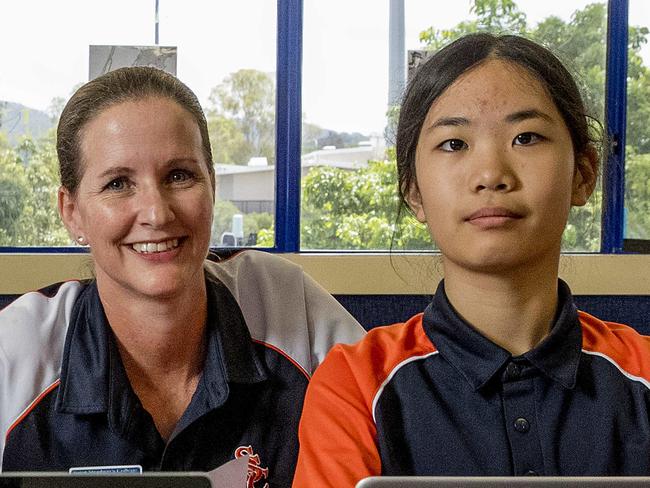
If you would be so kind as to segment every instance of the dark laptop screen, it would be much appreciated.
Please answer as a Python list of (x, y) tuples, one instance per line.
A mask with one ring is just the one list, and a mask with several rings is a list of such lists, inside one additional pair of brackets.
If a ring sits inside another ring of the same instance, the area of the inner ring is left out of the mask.
[(201, 473), (148, 473), (127, 475), (123, 474), (85, 475), (72, 475), (65, 473), (1, 473), (0, 478), (0, 488), (211, 488), (212, 486), (208, 477)]

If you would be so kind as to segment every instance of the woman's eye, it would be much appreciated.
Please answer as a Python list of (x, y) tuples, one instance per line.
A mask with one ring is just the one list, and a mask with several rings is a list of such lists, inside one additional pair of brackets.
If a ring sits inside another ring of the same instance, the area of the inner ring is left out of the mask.
[(513, 142), (513, 145), (528, 145), (533, 144), (541, 140), (541, 136), (535, 133), (530, 132), (526, 132), (516, 136)]
[(462, 150), (467, 148), (467, 144), (463, 141), (459, 139), (448, 139), (438, 146), (441, 150), (449, 152), (454, 152)]
[(186, 182), (192, 178), (192, 174), (189, 172), (185, 170), (175, 170), (177, 171), (173, 171), (170, 175), (169, 178), (172, 183), (182, 183)]
[(105, 184), (105, 189), (113, 191), (121, 191), (127, 188), (127, 182), (125, 178), (121, 177), (111, 180), (106, 186)]

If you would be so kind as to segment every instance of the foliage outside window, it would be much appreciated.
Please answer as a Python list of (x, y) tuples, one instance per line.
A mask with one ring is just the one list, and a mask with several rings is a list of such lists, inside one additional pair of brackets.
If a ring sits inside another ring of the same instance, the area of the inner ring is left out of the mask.
[[(647, 47), (650, 30), (646, 27), (630, 26), (629, 31), (628, 74), (627, 81), (628, 85), (625, 175), (625, 209), (626, 219), (625, 238), (630, 239), (641, 239), (650, 240), (650, 67), (646, 66), (640, 52)], [(641, 2), (634, 0), (630, 4), (630, 19), (638, 19), (635, 10)]]
[[(3, 127), (0, 126), (0, 246), (68, 246), (73, 244), (61, 222), (56, 209), (59, 181), (55, 134), (59, 114), (65, 102), (62, 98), (53, 101), (57, 108), (51, 112), (49, 128), (40, 138), (26, 133), (12, 143)], [(274, 162), (274, 108), (275, 84), (272, 75), (254, 70), (240, 70), (230, 75), (220, 84), (213, 88), (206, 111), (215, 165), (244, 165), (253, 157), (265, 157), (272, 166)], [(251, 212), (244, 216), (244, 236), (257, 235), (257, 245), (273, 246), (273, 215), (269, 212)], [(243, 213), (234, 203), (217, 199), (215, 203), (212, 245), (219, 245), (220, 236), (231, 228), (234, 215)], [(0, 115), (9, 111), (7, 101), (0, 105)], [(11, 122), (12, 117), (0, 117)]]
[[(217, 174), (238, 174), (237, 170), (245, 170), (251, 160), (267, 163), (264, 180), (256, 185), (264, 191), (263, 199), (256, 197), (255, 191), (248, 191), (245, 197), (259, 200), (256, 205), (217, 193), (212, 245), (220, 245), (222, 234), (233, 231), (234, 215), (243, 216), (244, 244), (251, 244), (250, 235), (257, 236), (257, 245), (273, 246), (275, 137), (275, 46), (276, 32), (275, 5), (264, 0), (246, 0), (230, 3), (189, 0), (180, 3), (173, 0), (160, 0), (160, 15), (154, 16), (154, 2), (131, 2), (127, 0), (53, 3), (46, 0), (2, 3), (0, 13), (8, 22), (0, 36), (8, 47), (0, 87), (0, 246), (50, 247), (74, 245), (61, 223), (56, 208), (58, 169), (55, 147), (55, 130), (59, 115), (72, 92), (85, 81), (88, 71), (84, 66), (91, 44), (146, 46), (153, 42), (154, 22), (160, 20), (160, 44), (178, 47), (178, 75), (199, 97), (207, 116)], [(13, 26), (31, 25), (30, 34), (18, 48), (9, 41), (18, 38)], [(238, 180), (232, 178), (228, 193), (238, 196)], [(238, 26), (244, 24), (257, 33), (254, 37)], [(35, 65), (39, 66), (38, 76), (33, 75)], [(46, 97), (52, 97), (47, 110), (42, 110), (48, 103)]]
[[(312, 170), (303, 182), (302, 247), (312, 249), (387, 249), (430, 249), (429, 239), (424, 228), (407, 215), (398, 222), (396, 212), (396, 175), (394, 171), (394, 151), (388, 150), (385, 161), (370, 161), (368, 166), (356, 172), (323, 167)], [(521, 34), (535, 40), (552, 49), (568, 66), (581, 86), (590, 114), (603, 122), (604, 108), (606, 17), (607, 8), (604, 3), (593, 3), (574, 13), (568, 22), (552, 15), (533, 25), (528, 24), (526, 13), (512, 0), (473, 0), (471, 8), (472, 19), (460, 22), (454, 28), (446, 30), (431, 26), (419, 35), (424, 49), (436, 50), (464, 34), (480, 31)], [(650, 146), (648, 132), (650, 125), (650, 79), (639, 50), (647, 42), (648, 28), (631, 26), (629, 47), (630, 57), (630, 97), (628, 110), (629, 130), (627, 135), (626, 194), (629, 234), (650, 236)], [(600, 246), (600, 222), (602, 194), (599, 188), (586, 206), (573, 208), (563, 239), (563, 250), (568, 251), (597, 251)], [(388, 118), (395, 117), (394, 109)]]

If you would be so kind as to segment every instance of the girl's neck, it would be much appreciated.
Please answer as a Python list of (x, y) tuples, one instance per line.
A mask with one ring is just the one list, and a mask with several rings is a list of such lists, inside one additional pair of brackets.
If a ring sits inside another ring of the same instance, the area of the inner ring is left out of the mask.
[(443, 259), (445, 276), (445, 291), (450, 302), (458, 313), (477, 330), (490, 340), (517, 356), (531, 350), (549, 333), (556, 312), (558, 291), (557, 279), (558, 259), (543, 260), (510, 270), (494, 272), (473, 271)]

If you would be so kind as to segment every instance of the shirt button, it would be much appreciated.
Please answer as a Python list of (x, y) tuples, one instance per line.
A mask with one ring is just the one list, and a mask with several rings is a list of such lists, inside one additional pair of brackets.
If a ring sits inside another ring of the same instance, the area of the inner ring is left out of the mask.
[(506, 372), (506, 378), (509, 379), (516, 379), (520, 376), (521, 372), (521, 367), (517, 364), (512, 362), (507, 365), (505, 372)]
[(525, 433), (529, 431), (530, 427), (528, 420), (522, 417), (515, 419), (514, 426), (515, 430), (521, 433)]

